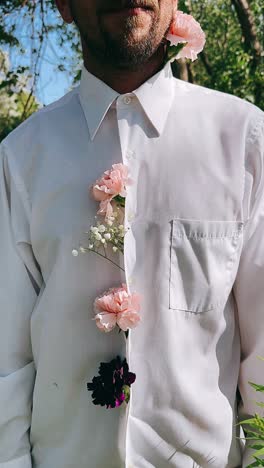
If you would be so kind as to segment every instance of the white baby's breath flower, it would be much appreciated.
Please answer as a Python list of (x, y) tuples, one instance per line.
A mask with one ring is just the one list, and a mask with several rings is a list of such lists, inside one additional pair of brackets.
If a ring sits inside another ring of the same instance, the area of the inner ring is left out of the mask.
[[(115, 199), (111, 200), (111, 210), (104, 210), (100, 209), (97, 213), (101, 216), (94, 216), (94, 223), (85, 234), (86, 234), (88, 247), (79, 247), (79, 252), (87, 252), (88, 250), (92, 250), (104, 257), (108, 258), (107, 253), (108, 248), (113, 250), (113, 252), (124, 252), (124, 237), (125, 229), (123, 223), (124, 223), (125, 191), (121, 192)], [(73, 255), (78, 255), (78, 251), (73, 249)], [(102, 214), (106, 215), (102, 219)], [(96, 200), (99, 201), (105, 201), (103, 200)], [(102, 249), (104, 252), (102, 255)]]
[(113, 252), (119, 251), (123, 253), (123, 246), (124, 242), (125, 228), (123, 222), (124, 218), (123, 211), (116, 205), (110, 217), (106, 217), (102, 222), (102, 217), (99, 221), (99, 216), (96, 221), (96, 225), (91, 226), (90, 229), (86, 234), (88, 234), (88, 243), (89, 249), (99, 253), (101, 248), (103, 247), (105, 251), (110, 243)]

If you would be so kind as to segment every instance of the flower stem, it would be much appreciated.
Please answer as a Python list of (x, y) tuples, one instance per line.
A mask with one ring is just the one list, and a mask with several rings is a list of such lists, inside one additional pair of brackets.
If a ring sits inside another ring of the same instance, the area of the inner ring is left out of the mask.
[(106, 259), (114, 265), (121, 269), (123, 271), (125, 271), (125, 269), (124, 269), (118, 264), (113, 261), (105, 255), (104, 255), (99, 252), (92, 249), (88, 249), (84, 248), (83, 249), (88, 252), (93, 252), (97, 254), (103, 258)]
[[(125, 330), (127, 331), (124, 331), (125, 338), (127, 339), (129, 334), (129, 330)], [(123, 331), (119, 326), (119, 330), (118, 333), (121, 333)]]
[(115, 200), (121, 207), (125, 207), (125, 197), (123, 197), (119, 195), (116, 196), (112, 199)]
[(187, 44), (187, 42), (183, 43), (180, 43), (176, 46), (171, 46), (167, 48), (166, 56), (165, 57), (165, 64), (169, 61), (171, 61), (174, 57), (176, 60), (176, 57), (182, 48), (183, 49)]

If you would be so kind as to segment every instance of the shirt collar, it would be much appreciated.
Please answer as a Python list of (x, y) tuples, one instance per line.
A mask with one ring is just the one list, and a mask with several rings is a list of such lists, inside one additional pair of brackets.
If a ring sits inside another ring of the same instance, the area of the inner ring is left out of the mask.
[[(173, 81), (174, 79), (169, 61), (163, 69), (158, 72), (129, 95), (134, 94), (140, 103), (142, 108), (155, 129), (159, 137), (163, 131), (173, 99), (174, 90)], [(121, 95), (111, 88), (104, 82), (87, 71), (83, 63), (81, 74), (81, 79), (79, 89), (80, 102), (83, 109), (89, 130), (91, 140), (93, 140), (108, 110), (116, 99)]]
[(165, 126), (170, 109), (173, 101), (174, 93), (174, 79), (170, 63), (169, 61), (162, 70), (158, 72), (138, 88), (134, 92), (138, 99), (148, 118), (154, 126), (158, 136), (161, 135)]

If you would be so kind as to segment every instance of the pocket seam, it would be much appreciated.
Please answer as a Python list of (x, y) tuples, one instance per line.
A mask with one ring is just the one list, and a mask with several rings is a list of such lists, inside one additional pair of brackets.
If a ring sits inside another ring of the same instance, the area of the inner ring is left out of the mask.
[(191, 235), (177, 234), (177, 232), (173, 234), (172, 239), (173, 237), (182, 238), (190, 238), (204, 240), (202, 239), (220, 238), (220, 239), (223, 238), (223, 239), (228, 238), (232, 238), (237, 237), (240, 232), (240, 230), (236, 231), (233, 231), (235, 232), (228, 235), (207, 235), (209, 234), (203, 235), (196, 235), (198, 236)]
[[(172, 218), (172, 230), (170, 242), (170, 260), (169, 283), (169, 310), (176, 310), (186, 312), (192, 314), (199, 315), (213, 310), (219, 307), (223, 302), (231, 280), (232, 265), (235, 263), (236, 254), (238, 249), (238, 241), (243, 232), (243, 228), (244, 224), (243, 221), (233, 221), (235, 220), (227, 221), (208, 221), (211, 223), (231, 223), (237, 223), (240, 227), (230, 232), (225, 235), (211, 235), (207, 233), (199, 235), (186, 235), (178, 232), (174, 230), (175, 223), (183, 221), (191, 223), (192, 221), (197, 222), (208, 222), (207, 220), (192, 220), (177, 218)], [(172, 303), (171, 296), (172, 280), (173, 268), (172, 264), (173, 244), (173, 238), (181, 238), (196, 239), (200, 241), (207, 239), (234, 239), (233, 246), (233, 252), (230, 256), (226, 263), (225, 270), (226, 279), (225, 283), (225, 287), (223, 293), (223, 300), (219, 298), (214, 301), (215, 302), (210, 302), (210, 306), (205, 309), (199, 310), (190, 309), (181, 307), (175, 307)]]

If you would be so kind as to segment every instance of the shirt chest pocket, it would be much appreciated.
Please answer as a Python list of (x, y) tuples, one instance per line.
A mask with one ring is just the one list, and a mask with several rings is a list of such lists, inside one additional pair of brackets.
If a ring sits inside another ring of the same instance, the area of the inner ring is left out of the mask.
[(172, 219), (172, 232), (170, 250), (170, 263), (169, 308), (196, 313), (202, 313), (217, 308), (226, 299), (231, 287), (239, 257), (240, 248), (242, 244), (242, 231), (243, 223), (236, 221), (208, 221), (177, 219)]

